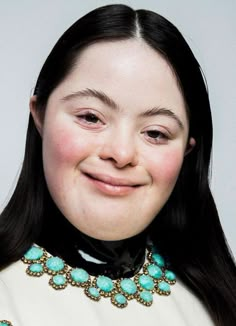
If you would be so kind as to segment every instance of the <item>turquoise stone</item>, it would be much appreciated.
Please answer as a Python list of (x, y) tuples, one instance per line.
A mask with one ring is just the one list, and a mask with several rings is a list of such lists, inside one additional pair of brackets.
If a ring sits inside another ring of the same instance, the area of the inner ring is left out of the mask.
[(88, 290), (89, 294), (94, 297), (96, 298), (100, 297), (100, 294), (97, 288), (95, 287), (90, 287)]
[(66, 278), (62, 275), (55, 275), (53, 278), (53, 283), (58, 286), (63, 285), (66, 283)]
[(29, 270), (34, 273), (39, 273), (43, 272), (43, 267), (42, 265), (38, 263), (33, 263), (35, 264), (31, 264), (29, 267)]
[(142, 289), (143, 287), (144, 289), (149, 291), (154, 289), (154, 282), (152, 278), (148, 275), (141, 275), (138, 280), (140, 285), (141, 285)]
[(0, 320), (0, 326), (9, 326), (10, 324), (6, 322), (1, 322)]
[(30, 260), (36, 260), (40, 259), (43, 255), (43, 250), (40, 248), (34, 246), (32, 247), (28, 250), (24, 256), (25, 259)]
[(152, 264), (147, 267), (147, 268), (149, 275), (156, 279), (158, 279), (162, 277), (163, 273), (161, 269), (161, 268), (154, 264)]
[(145, 302), (149, 303), (153, 301), (153, 297), (152, 293), (151, 293), (147, 291), (143, 291), (141, 292), (140, 293), (140, 298), (144, 300)]
[(168, 292), (170, 291), (170, 286), (167, 282), (163, 281), (162, 280), (159, 284), (158, 282), (158, 287), (161, 291)]
[(115, 301), (119, 304), (123, 304), (122, 305), (127, 303), (127, 300), (124, 295), (123, 295), (119, 293), (114, 296)]
[(134, 281), (130, 279), (123, 279), (120, 283), (121, 289), (126, 293), (130, 295), (135, 294), (137, 290), (137, 287)]
[(112, 291), (112, 290), (114, 286), (112, 281), (109, 277), (101, 275), (101, 276), (98, 277), (96, 283), (99, 288), (103, 291), (105, 292), (109, 292)]
[(89, 278), (89, 275), (84, 269), (80, 268), (76, 268), (72, 270), (70, 274), (71, 274), (71, 277), (73, 281), (81, 283), (87, 282)]
[(160, 267), (164, 267), (165, 263), (165, 262), (162, 256), (156, 253), (153, 253), (152, 256), (154, 262)]
[(165, 273), (165, 277), (170, 281), (175, 281), (176, 280), (176, 276), (172, 271), (168, 270), (166, 270)]
[(51, 271), (55, 271), (56, 272), (60, 271), (64, 269), (64, 263), (62, 259), (58, 257), (51, 257), (47, 260), (46, 264), (47, 268), (51, 270)]

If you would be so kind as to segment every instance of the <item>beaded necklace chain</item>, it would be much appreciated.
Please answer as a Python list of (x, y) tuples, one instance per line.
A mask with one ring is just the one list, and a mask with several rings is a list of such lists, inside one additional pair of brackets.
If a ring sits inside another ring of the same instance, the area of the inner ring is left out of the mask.
[(95, 277), (89, 275), (83, 268), (72, 268), (68, 265), (60, 258), (49, 255), (44, 248), (33, 245), (22, 258), (23, 263), (28, 264), (26, 271), (27, 275), (39, 277), (45, 274), (50, 275), (49, 284), (53, 289), (60, 290), (64, 289), (69, 285), (80, 287), (84, 289), (84, 292), (91, 300), (98, 301), (102, 298), (110, 298), (112, 304), (122, 309), (128, 305), (128, 301), (133, 299), (146, 306), (150, 306), (153, 302), (153, 294), (156, 293), (160, 295), (169, 295), (171, 292), (170, 285), (176, 284), (176, 278), (174, 273), (166, 268), (166, 264), (162, 256), (155, 251), (147, 251), (146, 260), (147, 262), (143, 265), (142, 270), (131, 278), (122, 278), (114, 280), (106, 276), (102, 275)]

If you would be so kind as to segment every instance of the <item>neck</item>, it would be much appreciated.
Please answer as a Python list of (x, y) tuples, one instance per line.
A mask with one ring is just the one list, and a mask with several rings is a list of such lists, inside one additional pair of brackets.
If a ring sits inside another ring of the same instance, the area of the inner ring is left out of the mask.
[(45, 248), (50, 254), (59, 256), (68, 264), (72, 267), (77, 267), (84, 268), (89, 274), (94, 276), (101, 275), (106, 275), (113, 279), (128, 277), (131, 277), (141, 269), (145, 259), (145, 251), (147, 243), (147, 232), (145, 231), (137, 235), (127, 239), (114, 241), (107, 241), (95, 239), (81, 232), (73, 226), (63, 217), (56, 216), (57, 232), (53, 231), (53, 226), (55, 222), (48, 220), (44, 227), (40, 237), (37, 243)]

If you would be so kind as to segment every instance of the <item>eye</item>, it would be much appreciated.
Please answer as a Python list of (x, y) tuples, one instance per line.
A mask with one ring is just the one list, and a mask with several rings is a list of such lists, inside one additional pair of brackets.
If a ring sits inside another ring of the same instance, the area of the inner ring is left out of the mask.
[(154, 130), (147, 130), (143, 132), (145, 136), (146, 139), (150, 142), (154, 144), (163, 144), (167, 143), (169, 139), (168, 135), (156, 129), (152, 129)]
[(84, 113), (86, 114), (82, 114), (78, 116), (78, 118), (85, 121), (85, 122), (95, 124), (99, 122), (100, 121), (98, 117), (95, 114), (91, 113)]
[(76, 116), (80, 124), (82, 124), (82, 125), (94, 128), (95, 127), (99, 127), (99, 126), (104, 124), (103, 122), (95, 113), (91, 112), (82, 112)]

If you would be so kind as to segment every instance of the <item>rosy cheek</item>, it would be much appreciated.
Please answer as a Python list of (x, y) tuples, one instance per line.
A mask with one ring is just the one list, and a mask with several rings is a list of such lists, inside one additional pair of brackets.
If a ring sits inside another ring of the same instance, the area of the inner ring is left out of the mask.
[[(45, 140), (45, 158), (47, 161), (47, 156), (52, 158), (55, 165), (66, 164), (70, 164), (74, 162), (79, 159), (79, 160), (83, 159), (83, 156), (86, 156), (86, 152), (87, 152), (86, 148), (88, 148), (86, 142), (81, 139), (80, 135), (76, 134), (73, 129), (60, 129), (48, 136)], [(47, 139), (51, 140), (47, 142)]]
[(153, 177), (160, 181), (162, 181), (161, 180), (167, 184), (171, 184), (175, 183), (181, 168), (183, 160), (183, 156), (182, 152), (178, 149), (174, 150), (173, 148), (171, 151), (168, 151), (164, 153), (155, 165), (156, 168)]

